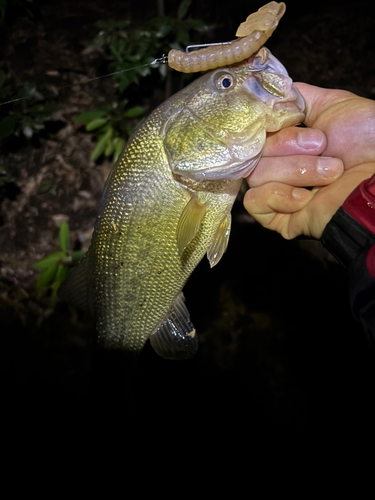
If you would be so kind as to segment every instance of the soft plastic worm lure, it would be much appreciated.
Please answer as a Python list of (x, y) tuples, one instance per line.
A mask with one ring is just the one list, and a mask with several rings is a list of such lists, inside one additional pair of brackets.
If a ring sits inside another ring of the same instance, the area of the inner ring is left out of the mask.
[[(189, 73), (201, 71), (205, 71), (219, 67), (233, 64), (242, 61), (246, 59), (259, 50), (273, 33), (277, 26), (286, 9), (285, 3), (270, 2), (248, 17), (245, 22), (240, 25), (236, 33), (239, 38), (230, 42), (202, 45), (191, 46), (187, 47), (186, 52), (173, 49), (168, 53), (168, 63), (170, 67), (180, 72)], [(189, 48), (202, 47), (206, 47), (189, 53)]]

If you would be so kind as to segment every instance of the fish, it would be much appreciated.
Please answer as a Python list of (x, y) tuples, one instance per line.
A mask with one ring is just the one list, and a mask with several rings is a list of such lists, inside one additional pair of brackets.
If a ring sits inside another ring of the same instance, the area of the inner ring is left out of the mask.
[(98, 344), (105, 349), (117, 349), (139, 354), (148, 339), (157, 354), (168, 359), (189, 359), (198, 350), (198, 338), (185, 302), (183, 287), (198, 263), (206, 254), (211, 267), (217, 265), (227, 248), (231, 226), (231, 209), (244, 179), (255, 168), (261, 156), (267, 133), (298, 124), (304, 120), (304, 100), (284, 67), (264, 46), (259, 52), (242, 62), (208, 72), (161, 104), (135, 130), (107, 178), (99, 206), (91, 244), (87, 253), (61, 286), (59, 292), (60, 298), (92, 313), (95, 318)]

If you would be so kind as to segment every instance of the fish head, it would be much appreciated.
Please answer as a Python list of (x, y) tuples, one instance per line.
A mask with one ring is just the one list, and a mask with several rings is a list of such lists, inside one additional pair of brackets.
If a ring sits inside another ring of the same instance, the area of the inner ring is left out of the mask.
[(172, 98), (171, 105), (174, 110), (165, 126), (164, 133), (164, 147), (173, 173), (196, 181), (205, 180), (236, 180), (249, 175), (259, 161), (265, 142), (267, 132), (274, 132), (283, 128), (299, 124), (304, 120), (305, 103), (303, 97), (294, 85), (285, 68), (267, 49), (263, 48), (259, 53), (238, 64), (214, 70), (205, 74)]

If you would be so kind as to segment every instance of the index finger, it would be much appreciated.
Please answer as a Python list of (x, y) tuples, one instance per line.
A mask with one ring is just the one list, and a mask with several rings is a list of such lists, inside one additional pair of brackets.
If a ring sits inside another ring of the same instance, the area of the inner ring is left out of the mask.
[(326, 147), (326, 138), (323, 132), (317, 129), (304, 128), (298, 127), (288, 127), (277, 132), (268, 134), (262, 156), (264, 157), (277, 156), (304, 155), (318, 155), (322, 153)]

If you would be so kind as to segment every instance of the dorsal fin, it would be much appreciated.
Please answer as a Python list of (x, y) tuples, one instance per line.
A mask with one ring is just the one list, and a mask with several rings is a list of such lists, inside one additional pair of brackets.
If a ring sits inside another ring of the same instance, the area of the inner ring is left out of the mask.
[(157, 354), (167, 359), (187, 359), (192, 357), (196, 352), (198, 348), (198, 340), (196, 332), (190, 318), (190, 316), (184, 301), (183, 293), (181, 292), (172, 306), (169, 316), (157, 330), (149, 337), (152, 346)]

